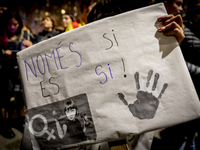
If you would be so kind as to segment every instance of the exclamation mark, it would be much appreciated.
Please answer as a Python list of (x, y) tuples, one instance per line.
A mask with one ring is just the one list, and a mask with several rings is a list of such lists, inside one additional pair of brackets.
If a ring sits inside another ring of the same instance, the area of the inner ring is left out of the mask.
[[(125, 68), (124, 61), (122, 58), (122, 60), (124, 71), (125, 73)], [(124, 74), (124, 78), (126, 78), (126, 74)]]

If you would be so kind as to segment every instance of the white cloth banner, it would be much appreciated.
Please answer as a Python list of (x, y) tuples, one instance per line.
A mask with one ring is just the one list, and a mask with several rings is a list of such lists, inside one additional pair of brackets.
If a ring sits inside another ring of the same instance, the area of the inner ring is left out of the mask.
[[(125, 143), (127, 143), (127, 147), (126, 149), (124, 144), (123, 146), (124, 146), (123, 148), (121, 147), (118, 149), (122, 148), (120, 149), (138, 150), (150, 150), (154, 135), (154, 131), (150, 131), (152, 132), (143, 133), (135, 136), (130, 136), (125, 138), (127, 139), (124, 139)], [(91, 145), (82, 146), (82, 147), (75, 148), (69, 149), (72, 150), (111, 150), (112, 148), (112, 145), (114, 145), (113, 147), (120, 146), (122, 145), (123, 140), (119, 141), (113, 141), (116, 143), (112, 144), (110, 144), (114, 142), (107, 142), (99, 143)]]
[(122, 139), (126, 139), (126, 135), (135, 135), (144, 132), (166, 127), (198, 118), (200, 113), (200, 107), (198, 98), (187, 69), (180, 48), (174, 36), (165, 36), (161, 33), (156, 32), (158, 27), (163, 25), (156, 20), (160, 17), (167, 14), (163, 4), (160, 3), (101, 20), (95, 22), (62, 34), (37, 44), (18, 53), (18, 60), (24, 91), (27, 108), (26, 114), (33, 146), (36, 149), (41, 149), (66, 148)]

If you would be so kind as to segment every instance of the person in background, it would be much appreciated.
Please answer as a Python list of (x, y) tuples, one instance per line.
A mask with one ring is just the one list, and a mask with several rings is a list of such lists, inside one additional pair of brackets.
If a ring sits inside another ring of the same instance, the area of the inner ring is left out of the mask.
[(25, 32), (23, 29), (23, 25), (22, 20), (17, 10), (12, 8), (8, 8), (10, 9), (5, 10), (1, 16), (1, 30), (2, 34), (0, 35), (2, 40), (1, 41), (1, 80), (2, 84), (1, 91), (1, 100), (3, 103), (1, 106), (1, 123), (0, 134), (7, 138), (11, 138), (15, 136), (11, 128), (14, 124), (10, 123), (10, 119), (13, 115), (17, 116), (16, 119), (18, 123), (17, 124), (17, 128), (21, 131), (23, 130), (24, 118), (21, 113), (24, 109), (24, 102), (22, 94), (22, 89), (19, 74), (18, 66), (16, 58), (16, 52), (23, 50), (25, 48), (32, 46), (34, 42), (34, 36), (29, 32)]
[[(187, 1), (187, 5), (186, 16), (184, 17), (183, 18), (185, 39), (183, 41), (180, 46), (184, 57), (192, 80), (198, 96), (200, 99), (200, 16), (200, 0), (189, 0)], [(196, 150), (196, 146), (200, 141), (195, 142), (196, 139), (199, 139), (200, 135), (199, 123), (199, 119), (196, 120), (192, 121), (191, 121), (187, 123), (182, 126), (182, 130), (184, 131), (182, 136), (183, 142), (182, 146), (180, 150), (184, 148), (190, 150)], [(198, 133), (198, 138), (196, 138), (196, 133)]]
[(183, 0), (163, 0), (165, 1), (161, 0), (158, 0), (158, 2), (163, 2), (167, 11), (168, 14), (174, 14), (172, 15), (182, 14), (183, 10), (182, 4), (183, 6)]
[[(199, 28), (198, 27), (194, 25), (194, 20), (193, 20), (195, 13), (195, 11), (189, 11), (189, 13), (186, 13), (186, 17), (183, 18), (183, 24), (185, 39), (181, 42), (180, 46), (184, 57), (194, 85), (196, 89), (198, 95), (199, 97), (200, 91), (200, 60), (200, 47), (199, 32)], [(171, 149), (169, 150), (196, 150), (195, 136), (197, 131), (198, 121), (199, 120), (194, 120), (188, 122), (171, 127), (169, 127), (160, 132), (163, 148), (165, 150)], [(183, 0), (165, 0), (167, 1), (163, 1), (167, 10), (168, 14), (175, 15), (182, 15), (183, 11)], [(197, 4), (198, 0), (194, 0), (192, 1), (188, 1), (188, 8), (193, 9), (195, 9), (195, 4)], [(155, 2), (162, 2), (162, 0), (159, 0)]]
[[(200, 0), (196, 0), (190, 1), (188, 0), (187, 6), (186, 15), (187, 16), (183, 17), (183, 22), (185, 27), (184, 32), (186, 36), (186, 37), (181, 45), (181, 48), (186, 62), (190, 64), (188, 67), (191, 74), (191, 78), (193, 79), (197, 94), (200, 95), (200, 84), (199, 75), (196, 79), (196, 76), (194, 76), (199, 74), (199, 70), (198, 67), (200, 67), (200, 60), (199, 62), (200, 56), (200, 14)], [(195, 69), (191, 68), (192, 64), (196, 66)]]
[(81, 3), (80, 7), (81, 13), (79, 18), (71, 23), (71, 24), (68, 25), (65, 31), (69, 31), (76, 28), (80, 27), (88, 23), (88, 18), (87, 20), (88, 15), (92, 9), (96, 4), (96, 2), (94, 2), (91, 0), (82, 0)]
[[(22, 50), (21, 46), (24, 45), (25, 47), (29, 47), (33, 45), (34, 41), (34, 36), (29, 31), (28, 35), (25, 35), (23, 28), (24, 26), (21, 17), (17, 11), (16, 9), (11, 8), (7, 10), (6, 10), (2, 17), (3, 17), (4, 21), (3, 23), (6, 30), (6, 35), (8, 39), (8, 43), (7, 48), (8, 48), (7, 50), (18, 50), (18, 51)], [(29, 40), (25, 39), (28, 38), (29, 38)], [(6, 52), (6, 50), (4, 51)], [(24, 37), (25, 36), (27, 37)]]
[[(182, 4), (183, 6), (183, 0), (154, 0), (149, 3), (154, 4), (162, 2), (164, 3), (166, 10), (169, 15), (172, 15), (176, 17), (176, 18), (180, 18), (179, 21), (182, 22), (182, 17), (183, 9)], [(182, 24), (181, 28), (184, 29), (184, 25)], [(180, 36), (184, 36), (183, 32), (180, 32), (183, 34)], [(174, 23), (176, 23), (175, 21)], [(179, 23), (178, 21), (177, 23)]]
[(64, 28), (65, 31), (69, 24), (70, 24), (74, 21), (74, 17), (70, 14), (66, 13), (62, 15), (62, 25)]
[(59, 34), (65, 32), (65, 31), (69, 24), (70, 24), (74, 21), (74, 17), (70, 14), (66, 13), (62, 15), (62, 21), (61, 22), (62, 26), (56, 26), (55, 31), (56, 29), (57, 34)]
[[(151, 1), (149, 0), (143, 0), (135, 2), (126, 0), (122, 1), (118, 0), (108, 0), (110, 1), (104, 0), (100, 0), (94, 7), (90, 12), (88, 16), (88, 23), (105, 18), (106, 17), (113, 16), (122, 13), (132, 10), (147, 6), (151, 4)], [(175, 15), (167, 15), (165, 16), (161, 16), (158, 20), (158, 21), (163, 22), (164, 27), (158, 29), (158, 32), (163, 32), (163, 34), (167, 36), (171, 36), (171, 35), (175, 36), (178, 42), (181, 43), (181, 42), (184, 38), (185, 37), (183, 33), (183, 26), (182, 17), (179, 15), (173, 16)]]
[[(2, 135), (4, 137), (9, 139), (14, 137), (15, 135), (13, 131), (11, 130), (11, 126), (8, 126), (10, 122), (9, 117), (9, 113), (8, 115), (9, 110), (10, 100), (9, 79), (6, 73), (5, 73), (9, 64), (6, 64), (8, 58), (4, 52), (3, 54), (3, 50), (6, 48), (7, 44), (7, 40), (6, 31), (3, 27), (1, 23), (0, 26), (0, 123), (0, 135)], [(0, 16), (0, 20), (3, 22), (2, 18)]]
[(48, 16), (44, 16), (46, 17), (43, 17), (42, 21), (43, 31), (40, 32), (35, 35), (36, 43), (40, 42), (44, 40), (46, 40), (56, 35), (57, 35), (57, 33), (54, 29), (56, 26), (56, 21), (52, 18), (54, 17)]

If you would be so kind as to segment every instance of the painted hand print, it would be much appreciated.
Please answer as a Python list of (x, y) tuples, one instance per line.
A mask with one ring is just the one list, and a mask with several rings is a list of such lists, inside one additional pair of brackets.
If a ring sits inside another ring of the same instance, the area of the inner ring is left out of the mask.
[(117, 93), (117, 95), (122, 102), (126, 105), (127, 105), (132, 115), (140, 119), (150, 119), (154, 118), (155, 115), (158, 107), (159, 105), (159, 101), (164, 93), (168, 85), (169, 84), (165, 83), (163, 84), (161, 80), (159, 81), (160, 75), (157, 73), (155, 73), (154, 75), (153, 70), (151, 70), (148, 72), (147, 81), (142, 80), (140, 77), (139, 72), (135, 72), (134, 76), (136, 83), (137, 92), (136, 96), (137, 100), (135, 100), (133, 104), (129, 104), (125, 98), (125, 95), (122, 93)]

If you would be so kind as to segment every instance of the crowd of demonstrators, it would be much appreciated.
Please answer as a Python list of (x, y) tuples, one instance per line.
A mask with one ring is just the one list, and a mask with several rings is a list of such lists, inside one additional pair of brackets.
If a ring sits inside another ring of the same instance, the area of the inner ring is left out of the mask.
[[(183, 11), (182, 5), (184, 0), (154, 0), (153, 2), (149, 0), (134, 1), (126, 0), (99, 0), (97, 3), (90, 0), (82, 0), (80, 7), (81, 13), (76, 21), (69, 13), (62, 15), (62, 19), (63, 31), (68, 31), (103, 18), (116, 15), (122, 13), (142, 7), (147, 6), (153, 3), (163, 2), (169, 15), (162, 16), (157, 20), (163, 22), (164, 27), (158, 29), (158, 32), (162, 32), (167, 36), (175, 36), (180, 45), (194, 85), (199, 96), (200, 93), (200, 65), (199, 61), (200, 45), (199, 29), (200, 25), (199, 10), (200, 3), (199, 0), (188, 1), (187, 8), (188, 10), (182, 22), (181, 14)], [(21, 110), (24, 110), (24, 103), (20, 81), (18, 67), (16, 59), (16, 52), (20, 51), (35, 44), (48, 39), (59, 34), (55, 30), (56, 24), (55, 20), (50, 16), (45, 16), (42, 21), (43, 31), (33, 35), (30, 29), (23, 25), (22, 20), (18, 12), (13, 9), (6, 9), (0, 17), (1, 21), (0, 28), (0, 47), (1, 51), (0, 56), (0, 78), (1, 82), (0, 87), (1, 92), (0, 97), (0, 134), (7, 138), (11, 138), (15, 136), (9, 125), (9, 120), (12, 116), (14, 109), (18, 109), (17, 114), (19, 118), (24, 117), (21, 113)], [(185, 149), (187, 149), (195, 150), (195, 145), (194, 141), (195, 135), (198, 130), (197, 125), (197, 120), (168, 128), (162, 133), (163, 143), (165, 148), (176, 149), (181, 149), (185, 143)], [(14, 107), (12, 102), (17, 103)], [(171, 134), (173, 134), (175, 138), (172, 138)], [(166, 142), (171, 142), (172, 144), (164, 143)]]
[[(48, 39), (59, 34), (55, 29), (56, 25), (56, 21), (50, 15), (43, 17), (42, 21), (43, 31), (39, 32), (40, 33), (33, 34), (29, 28), (23, 23), (20, 15), (17, 9), (13, 7), (1, 7), (0, 12), (0, 23), (1, 21), (0, 28), (0, 92), (1, 90), (0, 99), (0, 133), (3, 137), (7, 138), (11, 138), (15, 137), (15, 135), (11, 128), (14, 126), (16, 128), (23, 133), (24, 128), (25, 118), (25, 109), (26, 109), (23, 97), (22, 88), (20, 78), (19, 70), (16, 57), (16, 53), (22, 50), (40, 42)], [(68, 25), (73, 21), (73, 17), (69, 14), (65, 14), (62, 19), (64, 30), (63, 28), (63, 33)], [(14, 125), (11, 121), (15, 120)]]
[[(21, 82), (20, 79), (20, 75), (16, 57), (16, 53), (22, 50), (40, 42), (48, 39), (59, 34), (55, 31), (56, 23), (53, 17), (49, 16), (45, 16), (42, 21), (43, 31), (39, 32), (40, 33), (33, 34), (29, 28), (23, 23), (20, 15), (17, 9), (13, 7), (1, 7), (0, 12), (0, 20), (1, 24), (0, 25), (0, 92), (1, 90), (0, 99), (0, 133), (3, 137), (7, 138), (11, 138), (15, 137), (15, 135), (11, 128), (14, 126), (16, 128), (23, 133), (24, 128), (25, 118), (25, 111), (26, 107), (25, 106)], [(66, 26), (66, 23), (62, 24)], [(15, 121), (13, 125), (13, 120)]]
[[(23, 24), (21, 17), (19, 13), (16, 9), (12, 7), (7, 9), (2, 12), (0, 18), (1, 22), (0, 29), (0, 70), (0, 92), (1, 90), (0, 99), (0, 122), (1, 120), (0, 129), (0, 134), (6, 138), (13, 138), (15, 135), (11, 128), (14, 126), (16, 128), (20, 131), (23, 132), (25, 120), (25, 109), (26, 109), (23, 96), (19, 70), (16, 57), (16, 53), (37, 43), (41, 41), (52, 37), (56, 35), (56, 32), (52, 29), (55, 27), (55, 23), (48, 17), (44, 17), (43, 22), (44, 30), (40, 33), (33, 35), (31, 31), (28, 27)], [(14, 125), (11, 121), (15, 120)]]

